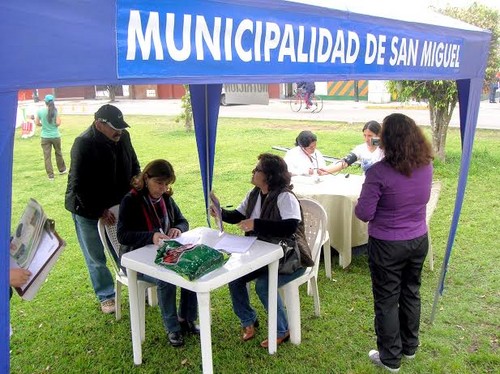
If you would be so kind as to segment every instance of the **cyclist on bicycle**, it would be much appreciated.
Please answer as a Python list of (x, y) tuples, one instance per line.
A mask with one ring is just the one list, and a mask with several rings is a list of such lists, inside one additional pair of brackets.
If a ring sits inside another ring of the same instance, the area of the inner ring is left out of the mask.
[(300, 90), (304, 93), (304, 98), (306, 105), (306, 109), (310, 109), (308, 108), (312, 106), (311, 95), (314, 94), (315, 90), (315, 82), (310, 82), (302, 81), (297, 83), (297, 89)]

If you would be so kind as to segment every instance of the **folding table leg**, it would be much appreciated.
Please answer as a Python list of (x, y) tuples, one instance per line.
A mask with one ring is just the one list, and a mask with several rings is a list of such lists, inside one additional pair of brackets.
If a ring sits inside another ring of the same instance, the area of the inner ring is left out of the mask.
[(202, 366), (204, 374), (212, 374), (213, 372), (212, 354), (211, 335), (210, 310), (210, 293), (206, 292), (198, 292), (197, 296), (199, 312), (200, 328), (200, 338), (202, 357)]
[(128, 277), (130, 311), (131, 327), (132, 340), (133, 350), (134, 362), (137, 366), (142, 363), (142, 355), (140, 317), (138, 294), (137, 276), (137, 272), (130, 269), (129, 268), (127, 273)]

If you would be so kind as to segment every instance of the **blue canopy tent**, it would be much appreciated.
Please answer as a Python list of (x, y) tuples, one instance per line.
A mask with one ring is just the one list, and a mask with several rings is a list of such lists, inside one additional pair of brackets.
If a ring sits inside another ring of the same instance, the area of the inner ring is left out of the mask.
[(442, 286), (457, 227), (466, 184), (491, 33), (437, 14), (430, 14), (417, 19), (414, 13), (399, 14), (393, 8), (388, 15), (375, 12), (367, 15), (368, 3), (351, 1), (345, 7), (338, 1), (310, 1), (306, 3), (277, 0), (193, 0), (187, 1), (119, 0), (112, 2), (89, 0), (75, 2), (66, 0), (27, 0), (20, 2), (3, 2), (0, 6), (0, 45), (2, 52), (0, 67), (0, 120), (3, 130), (0, 135), (0, 197), (2, 209), (0, 213), (0, 371), (9, 371), (9, 322), (8, 282), (13, 146), (18, 90), (27, 88), (109, 84), (186, 83), (190, 85), (204, 195), (211, 189), (219, 102), (222, 83), (257, 83), (290, 82), (305, 79), (315, 81), (362, 79), (456, 80), (459, 89), (461, 129), (463, 150), (456, 202), (442, 272)]

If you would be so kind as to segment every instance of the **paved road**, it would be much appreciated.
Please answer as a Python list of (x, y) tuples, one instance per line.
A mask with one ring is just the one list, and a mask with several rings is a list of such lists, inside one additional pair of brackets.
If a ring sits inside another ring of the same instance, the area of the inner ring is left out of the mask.
[[(297, 113), (292, 112), (287, 101), (277, 100), (271, 100), (269, 105), (231, 105), (220, 108), (220, 117), (284, 119), (312, 121), (336, 121), (350, 123), (363, 123), (372, 119), (382, 121), (384, 117), (393, 112), (401, 112), (411, 117), (420, 125), (430, 125), (428, 109), (420, 104), (401, 105), (397, 103), (383, 104), (370, 104), (365, 102), (339, 101), (325, 101), (323, 110), (319, 113), (313, 113), (303, 110)], [(114, 104), (126, 114), (173, 115), (178, 115), (181, 111), (181, 100), (136, 100), (120, 99)], [(62, 114), (93, 114), (102, 105), (108, 101), (102, 100), (57, 100), (56, 105)], [(484, 100), (480, 106), (478, 122), (478, 128), (500, 130), (500, 103), (490, 103)], [(37, 107), (44, 103), (35, 104), (27, 101), (20, 102), (19, 106), (26, 109), (28, 113), (35, 112)], [(459, 127), (459, 114), (457, 105), (449, 126)]]
[[(401, 112), (411, 117), (420, 125), (430, 125), (429, 112), (427, 108), (421, 105), (407, 105), (403, 106), (397, 103), (379, 105), (365, 103), (325, 101), (323, 110), (319, 113), (313, 113), (303, 110), (297, 113), (291, 111), (287, 102), (275, 101), (271, 101), (269, 106), (259, 106), (255, 105), (243, 106), (233, 106), (221, 107), (220, 114), (221, 117), (245, 117), (286, 119), (316, 121), (337, 121), (349, 123), (364, 123), (372, 119), (381, 122), (385, 116), (395, 112)], [(478, 128), (489, 129), (496, 129), (500, 130), (500, 104), (493, 104), (482, 102), (480, 108), (478, 122)], [(459, 127), (459, 113), (458, 105), (453, 114), (450, 126), (455, 127)]]

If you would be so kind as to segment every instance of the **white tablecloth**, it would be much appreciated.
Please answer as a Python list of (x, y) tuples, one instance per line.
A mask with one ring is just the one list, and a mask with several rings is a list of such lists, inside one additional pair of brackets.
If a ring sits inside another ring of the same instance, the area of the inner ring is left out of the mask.
[(366, 244), (368, 240), (367, 224), (356, 218), (354, 211), (364, 180), (364, 176), (344, 174), (340, 174), (335, 176), (331, 175), (318, 177), (296, 176), (292, 178), (293, 190), (297, 196), (307, 197), (315, 199), (323, 206), (327, 213), (328, 217), (328, 230), (330, 237), (331, 246), (339, 252), (339, 264), (344, 268), (350, 264), (351, 258), (352, 247)]

